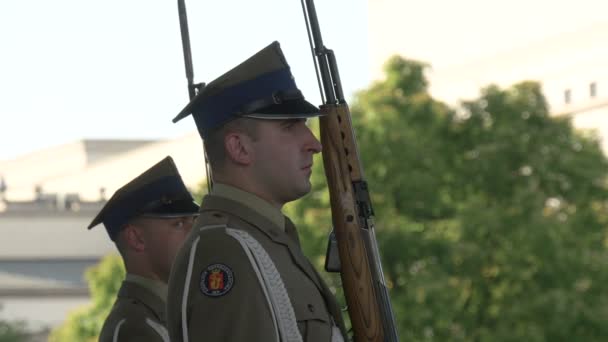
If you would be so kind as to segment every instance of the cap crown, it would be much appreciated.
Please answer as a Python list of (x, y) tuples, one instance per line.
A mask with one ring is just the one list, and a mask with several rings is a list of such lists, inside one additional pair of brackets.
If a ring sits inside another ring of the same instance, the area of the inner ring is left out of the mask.
[(278, 42), (275, 41), (245, 61), (205, 86), (189, 104), (172, 120), (176, 122), (192, 113), (200, 134), (204, 138), (209, 132), (238, 117), (251, 117), (267, 119), (278, 119), (316, 116), (320, 113), (317, 107), (307, 102), (298, 88)]
[(87, 228), (90, 229), (102, 222), (113, 241), (116, 235), (129, 220), (136, 216), (148, 213), (180, 214), (184, 216), (198, 210), (198, 206), (194, 203), (191, 195), (184, 184), (172, 158), (168, 156), (116, 191), (93, 220)]

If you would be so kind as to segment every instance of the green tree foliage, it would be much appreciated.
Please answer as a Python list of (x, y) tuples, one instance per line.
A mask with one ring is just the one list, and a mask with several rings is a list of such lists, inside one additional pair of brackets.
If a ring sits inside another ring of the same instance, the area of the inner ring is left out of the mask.
[(202, 200), (202, 199), (208, 192), (208, 188), (209, 186), (207, 182), (207, 179), (205, 178), (193, 189), (189, 189), (195, 202), (199, 205), (201, 204)]
[[(24, 342), (28, 340), (28, 332), (25, 323), (20, 321), (17, 322), (7, 321), (0, 319), (0, 342)], [(1, 312), (1, 306), (0, 309)]]
[(62, 325), (53, 330), (49, 338), (49, 342), (64, 342), (75, 341), (92, 342), (97, 341), (104, 321), (111, 309), (125, 274), (124, 266), (121, 257), (115, 254), (104, 257), (99, 264), (87, 270), (85, 277), (87, 279), (92, 299), (92, 303), (87, 306), (76, 310), (70, 314)]
[[(358, 94), (351, 109), (366, 177), (370, 186), (376, 217), (379, 242), (401, 339), (412, 341), (604, 341), (608, 336), (608, 295), (604, 289), (608, 276), (606, 245), (607, 201), (606, 179), (608, 164), (593, 133), (575, 132), (568, 117), (551, 117), (538, 83), (524, 82), (507, 89), (490, 86), (482, 90), (479, 98), (452, 109), (428, 94), (424, 64), (394, 56), (386, 65), (386, 78)], [(298, 222), (306, 251), (320, 266), (324, 257), (325, 239), (330, 227), (329, 201), (320, 158), (316, 158), (313, 173), (313, 193), (288, 208), (289, 213)], [(336, 285), (339, 281), (334, 277), (329, 280)]]

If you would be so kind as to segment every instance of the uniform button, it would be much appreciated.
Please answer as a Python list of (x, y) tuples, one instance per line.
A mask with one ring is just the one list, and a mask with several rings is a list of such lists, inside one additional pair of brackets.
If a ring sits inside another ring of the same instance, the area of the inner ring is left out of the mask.
[(308, 308), (310, 312), (314, 312), (315, 310), (315, 309), (314, 305), (310, 304), (308, 304)]

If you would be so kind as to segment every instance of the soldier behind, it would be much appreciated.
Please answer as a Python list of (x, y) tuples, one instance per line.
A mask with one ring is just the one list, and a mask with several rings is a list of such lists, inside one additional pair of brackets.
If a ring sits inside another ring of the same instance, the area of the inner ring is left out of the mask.
[(184, 184), (171, 158), (167, 157), (118, 190), (106, 204), (89, 226), (89, 229), (103, 222), (110, 237), (115, 243), (123, 259), (127, 274), (122, 284), (114, 305), (102, 328), (99, 342), (169, 342), (165, 312), (168, 279), (171, 265), (177, 251), (192, 228), (193, 221), (197, 214), (198, 208)]
[(309, 341), (321, 342), (343, 341), (345, 334), (343, 321), (334, 297), (312, 265), (302, 253), (296, 228), (281, 212), (283, 205), (307, 194), (311, 188), (310, 177), (314, 154), (320, 152), (321, 146), (306, 124), (306, 118), (319, 115), (319, 109), (306, 101), (297, 87), (279, 45), (277, 41), (206, 86), (173, 121), (192, 114), (199, 132), (204, 140), (214, 182), (212, 193), (204, 197), (199, 216), (190, 235), (177, 255), (169, 284), (168, 309), (168, 326), (172, 342), (217, 341)]

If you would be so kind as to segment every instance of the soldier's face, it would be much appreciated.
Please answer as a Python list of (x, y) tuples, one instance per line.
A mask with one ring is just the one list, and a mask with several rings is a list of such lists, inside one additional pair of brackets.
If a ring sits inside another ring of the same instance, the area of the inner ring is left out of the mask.
[(192, 227), (195, 217), (193, 216), (185, 216), (187, 217), (167, 218), (144, 218), (139, 221), (143, 229), (145, 248), (150, 263), (161, 280), (167, 282), (170, 273), (170, 269), (174, 259), (180, 247), (187, 237)]
[(258, 139), (252, 142), (254, 154), (253, 169), (255, 177), (268, 199), (281, 205), (299, 198), (309, 192), (311, 188), (310, 178), (313, 164), (313, 155), (321, 151), (321, 144), (312, 133), (304, 119), (292, 119), (288, 120), (260, 120), (257, 132)]

